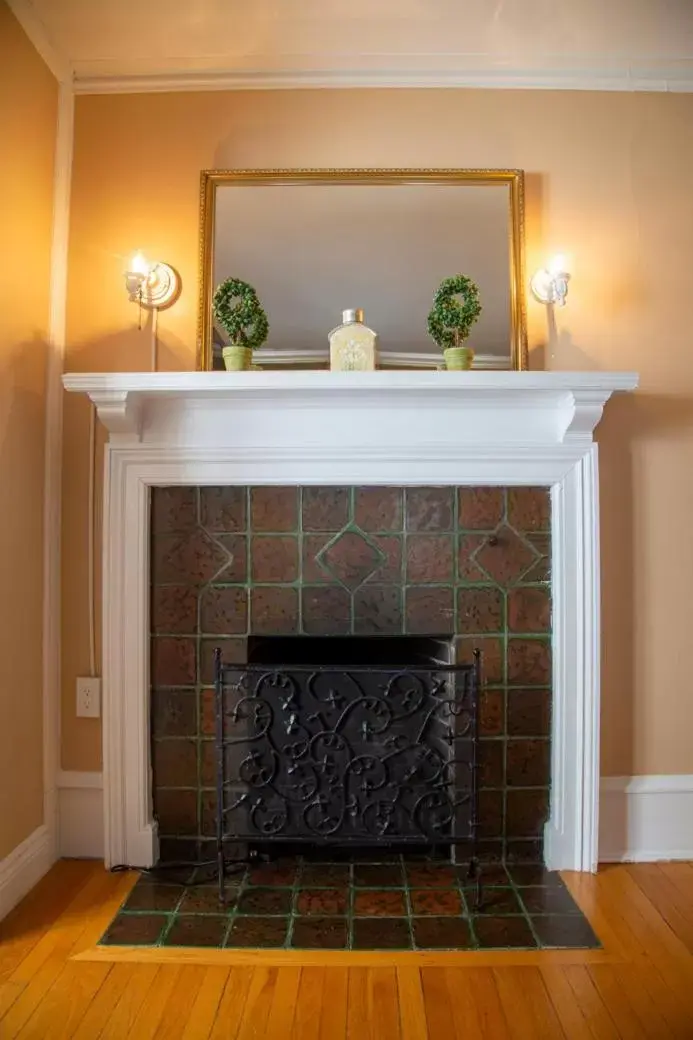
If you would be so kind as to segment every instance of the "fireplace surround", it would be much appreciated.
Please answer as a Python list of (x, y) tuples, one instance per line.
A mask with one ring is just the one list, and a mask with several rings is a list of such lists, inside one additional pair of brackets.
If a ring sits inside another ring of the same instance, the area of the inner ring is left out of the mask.
[(545, 829), (545, 859), (548, 867), (593, 871), (597, 863), (599, 690), (598, 473), (593, 431), (612, 392), (635, 389), (637, 377), (630, 373), (426, 372), (331, 373), (327, 372), (91, 374), (64, 376), (67, 390), (88, 393), (110, 435), (106, 451), (104, 530), (103, 669), (104, 813), (107, 865), (124, 862), (149, 867), (158, 858), (158, 837), (152, 809), (149, 715), (149, 496), (154, 486), (328, 486), (543, 486), (551, 489), (553, 633), (552, 638), (553, 713), (550, 817)]

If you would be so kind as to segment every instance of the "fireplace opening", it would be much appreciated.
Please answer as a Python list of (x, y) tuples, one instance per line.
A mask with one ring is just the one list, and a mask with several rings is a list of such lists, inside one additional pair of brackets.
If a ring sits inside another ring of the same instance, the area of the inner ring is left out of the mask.
[(452, 635), (427, 637), (409, 636), (375, 636), (315, 637), (305, 636), (291, 637), (273, 636), (248, 638), (247, 656), (249, 664), (354, 667), (368, 667), (385, 666), (391, 669), (451, 664), (453, 660)]

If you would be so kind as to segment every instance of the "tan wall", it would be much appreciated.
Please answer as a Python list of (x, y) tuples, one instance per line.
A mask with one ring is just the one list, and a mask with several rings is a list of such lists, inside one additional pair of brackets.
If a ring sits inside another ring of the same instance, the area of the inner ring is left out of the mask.
[(0, 0), (0, 235), (3, 257), (0, 267), (0, 484), (3, 506), (0, 515), (0, 815), (0, 858), (5, 856), (43, 822), (42, 739), (42, 654), (44, 425), (54, 161), (58, 91), (57, 84), (4, 2)]
[[(137, 247), (180, 270), (185, 290), (177, 306), (160, 316), (162, 369), (194, 367), (197, 284), (199, 170), (212, 167), (376, 166), (521, 167), (528, 175), (527, 258), (530, 273), (546, 255), (561, 249), (571, 255), (573, 276), (568, 307), (558, 315), (559, 329), (548, 332), (545, 309), (529, 301), (532, 366), (565, 369), (638, 369), (643, 389), (636, 397), (611, 403), (601, 431), (602, 462), (604, 619), (603, 766), (605, 774), (693, 772), (688, 645), (693, 563), (689, 534), (693, 505), (693, 367), (687, 306), (693, 295), (693, 194), (689, 175), (693, 164), (693, 97), (684, 95), (469, 91), (365, 91), (358, 90), (82, 97), (77, 103), (69, 293), (69, 370), (147, 369), (150, 337), (136, 329), (136, 309), (127, 302), (122, 283), (123, 258)], [(67, 401), (65, 459), (63, 766), (74, 770), (100, 767), (99, 723), (73, 717), (73, 679), (88, 663), (85, 545), (88, 411), (83, 400)]]

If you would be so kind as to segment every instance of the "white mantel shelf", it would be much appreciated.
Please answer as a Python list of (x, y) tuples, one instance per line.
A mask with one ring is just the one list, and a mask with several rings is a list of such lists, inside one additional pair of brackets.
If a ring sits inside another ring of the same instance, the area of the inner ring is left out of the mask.
[[(636, 373), (473, 371), (380, 371), (368, 373), (335, 373), (327, 371), (295, 371), (230, 373), (206, 372), (74, 374), (63, 376), (67, 391), (86, 393), (95, 405), (99, 418), (112, 436), (138, 441), (175, 440), (171, 420), (175, 415), (179, 431), (185, 428), (185, 438), (209, 443), (210, 423), (192, 417), (202, 406), (207, 416), (221, 408), (227, 420), (221, 428), (215, 423), (214, 444), (228, 435), (238, 445), (234, 414), (247, 420), (248, 409), (263, 417), (269, 439), (279, 411), (312, 411), (313, 425), (323, 443), (326, 415), (332, 416), (330, 426), (337, 437), (358, 447), (359, 429), (353, 427), (353, 416), (377, 409), (379, 434), (387, 443), (399, 443), (415, 421), (419, 442), (448, 442), (461, 438), (468, 443), (559, 443), (590, 437), (612, 392), (633, 390), (639, 381)], [(372, 445), (372, 423), (363, 425), (364, 443)], [(304, 445), (311, 432), (304, 418), (301, 424), (301, 440)], [(292, 437), (285, 420), (280, 443)], [(340, 417), (347, 419), (347, 429), (343, 428)]]
[(592, 435), (612, 392), (634, 390), (639, 380), (634, 373), (387, 371), (336, 374), (325, 371), (76, 374), (63, 377), (66, 390), (88, 394), (110, 435), (105, 457), (103, 547), (103, 715), (105, 862), (150, 866), (158, 856), (157, 824), (152, 815), (149, 711), (149, 495), (152, 486), (344, 485), (546, 486), (551, 488), (552, 658), (553, 673), (551, 810), (544, 834), (548, 867), (592, 871), (598, 860), (600, 633), (598, 454)]

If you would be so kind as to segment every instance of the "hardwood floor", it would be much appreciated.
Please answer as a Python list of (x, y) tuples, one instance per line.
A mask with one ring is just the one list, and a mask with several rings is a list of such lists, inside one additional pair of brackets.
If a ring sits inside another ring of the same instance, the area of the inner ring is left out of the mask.
[(95, 863), (62, 861), (0, 926), (0, 1040), (29, 1040), (182, 1038), (186, 1040), (281, 1040), (434, 1040), (580, 1038), (641, 1038), (693, 1040), (693, 867), (689, 864), (646, 864), (606, 867), (596, 876), (565, 874), (565, 881), (605, 945), (601, 951), (560, 951), (380, 954), (275, 952), (206, 951), (103, 949), (94, 946), (134, 881), (134, 875), (108, 875)]

